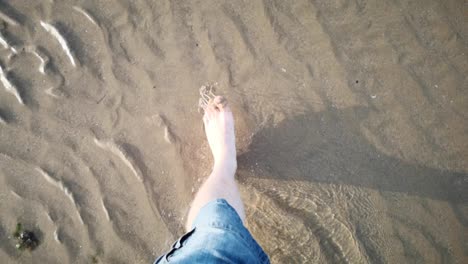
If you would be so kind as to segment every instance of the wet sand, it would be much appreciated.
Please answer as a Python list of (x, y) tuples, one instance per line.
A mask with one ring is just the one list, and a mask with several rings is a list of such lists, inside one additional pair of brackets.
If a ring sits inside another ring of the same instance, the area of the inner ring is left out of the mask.
[[(239, 166), (238, 178), (246, 205), (248, 226), (274, 263), (468, 263), (468, 12), (466, 0), (323, 1), (144, 1), (45, 1), (0, 2), (0, 259), (5, 263), (148, 263), (166, 250), (181, 233), (190, 200), (208, 173), (212, 162), (197, 108), (199, 87), (217, 82), (218, 91), (230, 99), (236, 121)], [(18, 221), (38, 234), (41, 244), (32, 252), (17, 252), (12, 234)]]

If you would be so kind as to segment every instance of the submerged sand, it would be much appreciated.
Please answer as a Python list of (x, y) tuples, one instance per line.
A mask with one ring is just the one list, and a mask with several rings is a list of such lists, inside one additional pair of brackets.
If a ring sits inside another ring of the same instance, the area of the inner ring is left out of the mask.
[[(327, 1), (305, 0), (221, 1), (21, 1), (0, 3), (0, 263), (150, 263), (181, 235), (190, 200), (210, 170), (211, 159), (197, 108), (199, 87), (217, 82), (218, 91), (229, 98), (235, 114), (239, 161), (238, 177), (248, 214), (248, 226), (274, 263), (468, 263), (468, 14), (466, 0)], [(18, 221), (38, 234), (41, 244), (32, 252), (17, 252), (12, 234)]]

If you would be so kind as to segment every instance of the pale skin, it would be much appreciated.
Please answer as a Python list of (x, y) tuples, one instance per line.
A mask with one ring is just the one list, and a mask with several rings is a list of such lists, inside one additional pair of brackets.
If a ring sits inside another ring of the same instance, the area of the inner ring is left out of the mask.
[(186, 226), (187, 231), (191, 229), (194, 220), (201, 208), (209, 202), (216, 199), (224, 198), (236, 211), (244, 223), (245, 219), (245, 213), (243, 204), (235, 178), (235, 174), (237, 167), (234, 124), (233, 114), (224, 97), (217, 96), (205, 107), (203, 119), (207, 139), (214, 158), (214, 163), (212, 171), (209, 177), (203, 184), (195, 196), (188, 214)]

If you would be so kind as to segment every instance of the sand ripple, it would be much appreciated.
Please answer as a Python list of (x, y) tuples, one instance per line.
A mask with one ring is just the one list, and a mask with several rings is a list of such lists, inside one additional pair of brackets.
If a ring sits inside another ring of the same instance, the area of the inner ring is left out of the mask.
[[(463, 1), (331, 1), (319, 0), (197, 1), (89, 1), (45, 1), (7, 1), (0, 4), (0, 113), (0, 258), (6, 263), (88, 263), (97, 259), (100, 263), (149, 263), (168, 248), (183, 231), (185, 216), (192, 196), (211, 169), (211, 158), (197, 109), (199, 87), (207, 83), (217, 83), (218, 92), (227, 96), (233, 107), (239, 151), (239, 180), (246, 203), (249, 227), (275, 263), (467, 263), (465, 235), (468, 231), (468, 140), (467, 136), (468, 100), (468, 34)], [(34, 253), (18, 254), (9, 235), (17, 222), (41, 231), (43, 242)]]

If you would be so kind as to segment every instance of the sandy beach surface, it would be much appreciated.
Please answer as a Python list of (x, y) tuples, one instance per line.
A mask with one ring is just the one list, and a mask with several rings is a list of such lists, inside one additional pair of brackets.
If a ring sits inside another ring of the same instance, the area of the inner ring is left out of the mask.
[[(36, 1), (0, 1), (0, 263), (151, 263), (181, 235), (191, 199), (209, 173), (212, 161), (197, 108), (200, 86), (215, 83), (218, 92), (230, 100), (236, 122), (238, 153), (238, 179), (246, 207), (248, 227), (274, 263), (468, 263), (468, 2), (461, 0), (316, 0), (188, 1), (180, 0)], [(41, 244), (33, 251), (18, 251), (13, 233), (18, 222), (38, 235)]]

